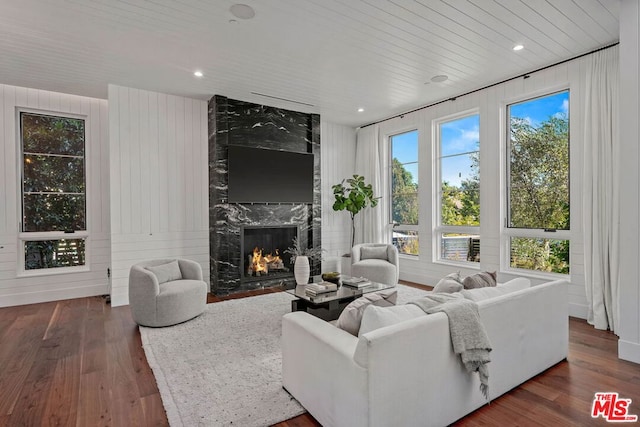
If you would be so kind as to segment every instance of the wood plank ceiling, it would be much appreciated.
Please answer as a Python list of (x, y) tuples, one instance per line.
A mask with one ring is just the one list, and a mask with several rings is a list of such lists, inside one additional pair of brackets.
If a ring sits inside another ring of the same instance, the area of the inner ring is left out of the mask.
[[(242, 20), (230, 14), (231, 0), (0, 0), (0, 83), (106, 98), (108, 83), (204, 99), (216, 94), (253, 102), (321, 114), (329, 121), (355, 126), (377, 120), (540, 68), (619, 41), (618, 0), (257, 0), (238, 0), (256, 10), (254, 19)], [(447, 75), (449, 80), (439, 83), (430, 82), (435, 75)], [(514, 53), (513, 45), (524, 44), (524, 49)], [(195, 69), (205, 73), (200, 79), (193, 76)]]

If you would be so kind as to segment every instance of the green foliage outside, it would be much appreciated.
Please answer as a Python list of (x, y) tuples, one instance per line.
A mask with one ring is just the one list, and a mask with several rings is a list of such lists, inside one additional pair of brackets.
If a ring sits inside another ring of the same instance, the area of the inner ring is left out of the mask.
[(469, 155), (471, 159), (471, 173), (470, 177), (462, 181), (459, 187), (452, 185), (445, 181), (442, 184), (441, 215), (441, 220), (443, 225), (465, 226), (478, 226), (480, 223), (480, 196), (479, 159), (477, 151)]
[[(398, 224), (413, 225), (417, 225), (419, 216), (418, 197), (418, 185), (414, 180), (413, 174), (405, 168), (397, 158), (392, 158), (392, 221)], [(398, 248), (398, 252), (406, 254), (415, 255), (419, 255), (419, 240), (416, 232), (408, 231), (402, 231), (398, 234), (406, 234), (406, 237), (398, 237), (394, 238), (394, 243)]]
[[(26, 232), (70, 231), (86, 230), (85, 161), (85, 122), (81, 119), (26, 113), (21, 113), (21, 123), (23, 163), (23, 177), (22, 186), (23, 196), (22, 209), (23, 219), (22, 230)], [(51, 268), (84, 264), (84, 240), (79, 239), (63, 240), (31, 241), (25, 242), (25, 269)]]
[[(566, 114), (553, 116), (537, 127), (532, 126), (526, 119), (511, 117), (511, 140), (510, 163), (509, 226), (517, 228), (526, 228), (568, 230), (570, 226), (569, 195), (569, 118)], [(569, 240), (563, 240), (536, 238), (511, 238), (511, 267), (565, 274), (569, 274)]]

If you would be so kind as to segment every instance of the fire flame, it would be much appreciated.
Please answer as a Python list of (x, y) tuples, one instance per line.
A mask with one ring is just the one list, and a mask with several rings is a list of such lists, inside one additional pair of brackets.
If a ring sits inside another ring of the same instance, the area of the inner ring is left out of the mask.
[(269, 269), (269, 264), (282, 263), (282, 259), (280, 258), (278, 249), (275, 250), (275, 255), (270, 253), (265, 255), (262, 254), (262, 250), (257, 247), (255, 247), (252, 253), (251, 270), (256, 273), (268, 273)]

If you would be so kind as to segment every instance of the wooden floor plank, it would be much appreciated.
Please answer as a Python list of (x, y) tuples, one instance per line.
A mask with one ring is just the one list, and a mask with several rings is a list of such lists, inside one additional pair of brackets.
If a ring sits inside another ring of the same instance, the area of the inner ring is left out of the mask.
[[(117, 425), (164, 426), (168, 423), (153, 374), (144, 356), (139, 333), (128, 307), (111, 308), (102, 298), (92, 297), (53, 303), (0, 308), (0, 367), (0, 425), (97, 426)], [(616, 391), (624, 398), (632, 399), (630, 413), (640, 415), (640, 365), (617, 359), (617, 337), (609, 332), (596, 330), (582, 320), (570, 318), (570, 353), (567, 359), (455, 423), (454, 425), (477, 426), (516, 425), (520, 426), (559, 425), (601, 426), (607, 424), (603, 419), (591, 419), (590, 410), (595, 392)], [(280, 427), (315, 427), (320, 425), (308, 413), (276, 424)], [(220, 297), (209, 295), (209, 303), (279, 291), (271, 289)]]

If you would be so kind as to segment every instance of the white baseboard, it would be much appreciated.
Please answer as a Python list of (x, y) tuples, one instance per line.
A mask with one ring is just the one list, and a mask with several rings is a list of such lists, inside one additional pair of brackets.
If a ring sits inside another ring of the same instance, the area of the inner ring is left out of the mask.
[(128, 287), (124, 288), (120, 287), (121, 288), (112, 289), (111, 294), (111, 306), (114, 307), (120, 306), (129, 305)]
[(400, 280), (403, 280), (411, 282), (425, 285), (434, 286), (441, 278), (435, 278), (437, 279), (426, 277), (421, 274), (416, 274), (406, 273), (400, 272)]
[(39, 303), (86, 297), (105, 295), (108, 294), (108, 284), (98, 284), (94, 285), (72, 288), (56, 289), (45, 291), (4, 295), (0, 301), (0, 307), (5, 307)]
[(579, 304), (573, 303), (569, 303), (569, 316), (578, 318), (586, 320), (588, 316), (588, 309), (586, 305)]
[(640, 344), (627, 341), (619, 339), (618, 344), (618, 358), (640, 364)]

